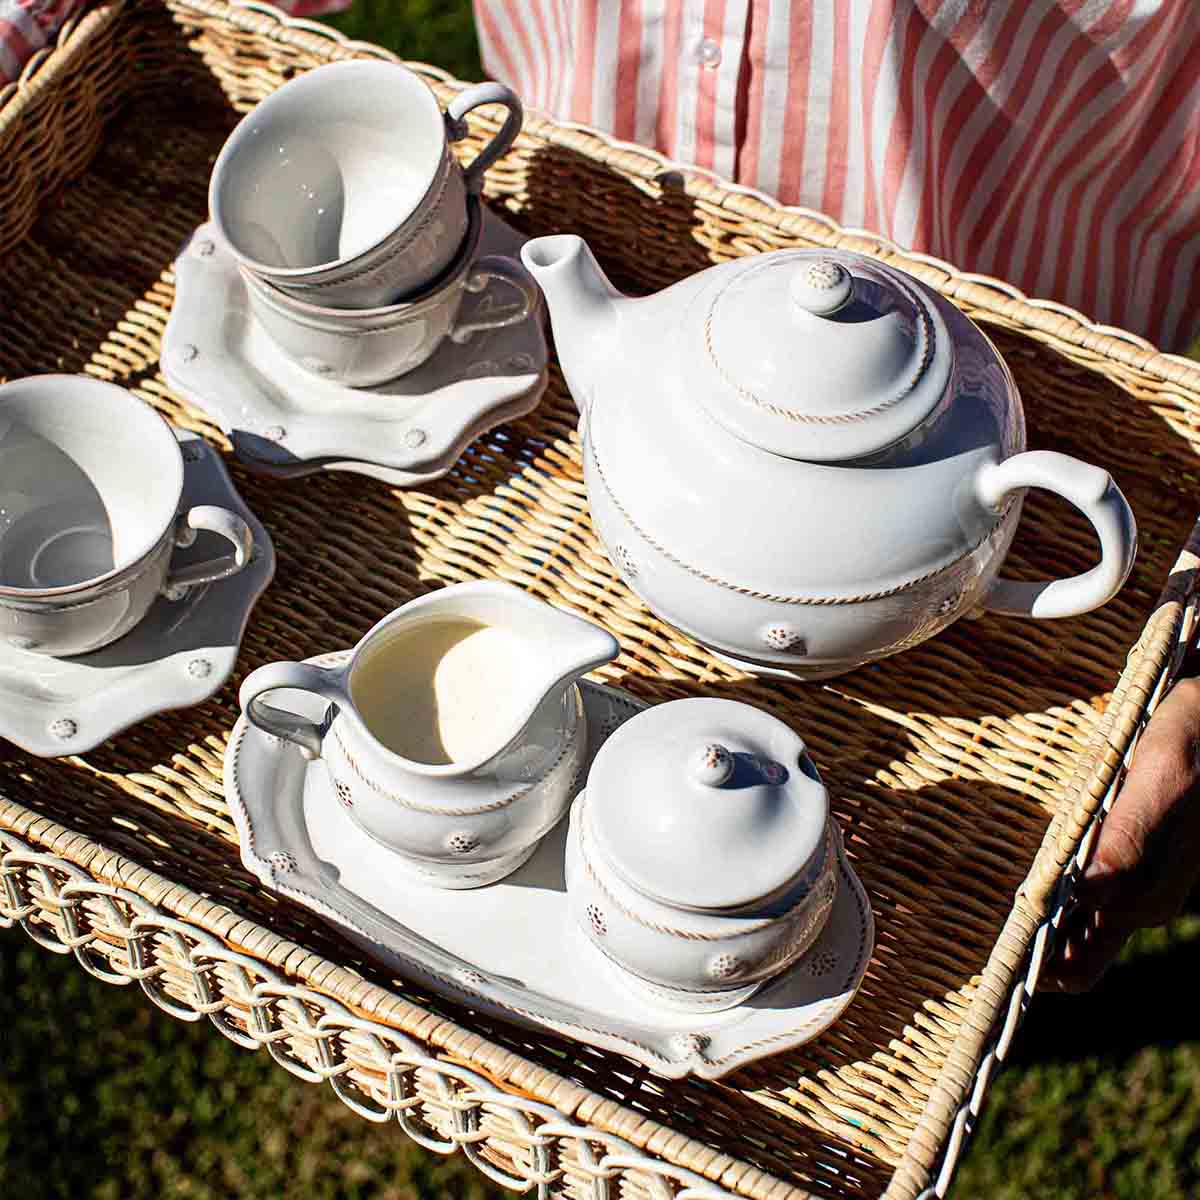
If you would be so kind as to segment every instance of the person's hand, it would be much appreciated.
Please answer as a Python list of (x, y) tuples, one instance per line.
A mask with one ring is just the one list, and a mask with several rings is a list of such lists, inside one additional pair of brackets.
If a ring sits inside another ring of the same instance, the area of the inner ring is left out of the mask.
[(1125, 782), (1101, 828), (1097, 844), (1077, 890), (1078, 905), (1061, 927), (1055, 955), (1047, 967), (1046, 984), (1069, 992), (1089, 989), (1111, 964), (1130, 935), (1137, 930), (1160, 925), (1176, 917), (1200, 877), (1200, 678), (1186, 678), (1175, 685), (1151, 718), (1133, 756)]

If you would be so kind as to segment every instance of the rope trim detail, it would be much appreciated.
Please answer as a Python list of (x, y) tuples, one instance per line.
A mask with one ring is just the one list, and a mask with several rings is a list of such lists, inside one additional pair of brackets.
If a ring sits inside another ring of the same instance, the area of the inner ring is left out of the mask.
[(670, 552), (636, 522), (615, 495), (596, 452), (594, 440), (589, 434), (584, 440), (584, 449), (591, 461), (610, 501), (624, 519), (643, 541), (674, 565), (707, 582), (745, 596), (776, 603), (819, 607), (854, 604), (885, 598), (906, 592), (937, 576), (950, 571), (972, 555), (993, 536), (1009, 513), (1011, 499), (987, 532), (952, 561), (892, 588), (852, 595), (821, 596), (776, 594), (745, 587), (699, 569)]
[[(712, 299), (704, 324), (704, 347), (711, 364), (723, 382), (742, 400), (772, 414), (800, 424), (841, 425), (860, 422), (893, 408), (909, 395), (925, 371), (932, 356), (934, 341), (932, 322), (919, 300), (897, 282), (897, 290), (903, 291), (913, 304), (916, 313), (919, 345), (916, 366), (895, 395), (873, 406), (843, 413), (829, 414), (814, 414), (774, 404), (762, 398), (732, 378), (718, 357), (713, 342), (713, 322), (717, 305), (735, 281), (731, 279)], [(785, 264), (777, 261), (758, 264), (742, 274), (738, 279), (767, 270), (777, 269)]]

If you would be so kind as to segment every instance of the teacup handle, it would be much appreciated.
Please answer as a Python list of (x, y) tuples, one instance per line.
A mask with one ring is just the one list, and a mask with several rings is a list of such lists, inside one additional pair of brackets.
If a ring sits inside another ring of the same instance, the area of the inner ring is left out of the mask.
[(1137, 549), (1136, 520), (1123, 494), (1105, 470), (1053, 451), (1028, 451), (982, 467), (975, 480), (976, 494), (985, 506), (999, 510), (1006, 495), (1021, 488), (1038, 487), (1059, 494), (1080, 510), (1089, 519), (1100, 541), (1101, 561), (1087, 572), (1060, 580), (1031, 582), (996, 579), (982, 599), (984, 609), (1002, 614), (1046, 619), (1070, 617), (1089, 612), (1108, 602), (1120, 590), (1132, 569)]
[(236, 513), (218, 506), (202, 505), (193, 507), (178, 518), (175, 541), (177, 546), (190, 546), (195, 540), (197, 530), (216, 532), (234, 546), (233, 554), (190, 564), (171, 571), (162, 590), (170, 598), (177, 598), (189, 587), (226, 578), (242, 570), (252, 558), (254, 546), (253, 533), (247, 523)]
[(492, 81), (488, 81), (467, 88), (457, 94), (449, 103), (446, 110), (448, 138), (456, 142), (468, 135), (468, 127), (464, 118), (469, 111), (482, 105), (496, 103), (504, 105), (508, 110), (501, 129), (464, 169), (466, 185), (470, 192), (477, 193), (482, 190), (484, 174), (492, 164), (510, 148), (520, 131), (523, 120), (523, 108), (519, 98), (508, 86)]
[(291, 662), (275, 662), (256, 669), (242, 683), (239, 694), (239, 701), (248, 721), (259, 729), (296, 745), (306, 757), (311, 759), (320, 757), (324, 730), (311, 720), (264, 703), (259, 697), (279, 689), (292, 689), (310, 692), (334, 703), (345, 703), (347, 699), (341, 685), (341, 672), (307, 663)]
[(481, 314), (477, 305), (474, 319), (457, 324), (450, 334), (451, 340), (458, 345), (465, 342), (475, 333), (514, 325), (526, 320), (540, 300), (536, 284), (521, 265), (514, 259), (499, 255), (488, 255), (480, 258), (472, 266), (466, 285), (468, 291), (474, 293), (482, 292), (493, 278), (508, 284), (518, 292), (520, 300), (516, 307), (492, 318)]

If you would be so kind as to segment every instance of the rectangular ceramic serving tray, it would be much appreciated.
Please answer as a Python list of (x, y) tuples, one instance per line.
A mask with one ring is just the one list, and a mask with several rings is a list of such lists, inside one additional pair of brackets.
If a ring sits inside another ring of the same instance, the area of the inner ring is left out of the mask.
[[(239, 833), (243, 863), (268, 886), (326, 918), (398, 974), (490, 1014), (628, 1055), (661, 1076), (716, 1078), (765, 1055), (801, 1045), (827, 1028), (851, 1002), (874, 945), (873, 919), (862, 885), (839, 852), (839, 895), (822, 935), (796, 965), (733, 1010), (700, 1016), (653, 1007), (626, 987), (619, 970), (578, 931), (569, 918), (563, 868), (567, 820), (560, 821), (526, 864), (500, 882), (477, 889), (455, 890), (428, 886), (397, 867), (396, 855), (361, 829), (338, 800), (321, 761), (309, 762), (296, 747), (258, 729), (241, 718), (233, 731), (225, 761), (224, 792)], [(575, 790), (607, 735), (646, 705), (617, 689), (585, 681), (581, 685), (588, 730), (588, 753)], [(282, 688), (273, 695), (273, 705), (317, 721), (323, 716), (325, 701), (310, 694)], [(350, 651), (310, 660), (325, 666), (342, 665)]]

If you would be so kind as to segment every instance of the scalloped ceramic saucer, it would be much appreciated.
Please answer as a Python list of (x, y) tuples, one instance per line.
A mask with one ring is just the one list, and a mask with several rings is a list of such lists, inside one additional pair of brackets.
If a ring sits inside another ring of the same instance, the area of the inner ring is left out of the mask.
[[(364, 474), (396, 486), (419, 486), (448, 472), (470, 442), (495, 426), (527, 414), (538, 404), (547, 383), (547, 353), (541, 304), (529, 318), (513, 326), (478, 333), (459, 346), (447, 338), (426, 364), (403, 376), (372, 388), (353, 388), (309, 374), (283, 354), (252, 316), (235, 263), (207, 223), (196, 230), (175, 261), (176, 299), (162, 342), (161, 366), (171, 388), (211, 417), (231, 437), (236, 455), (253, 469), (283, 478), (329, 470)], [(517, 255), (525, 239), (485, 207), (479, 254)], [(486, 308), (494, 317), (512, 302), (511, 289), (495, 282), (477, 295), (466, 294), (461, 310), (464, 321)]]
[[(184, 485), (181, 507), (212, 503), (239, 512), (253, 531), (255, 547), (253, 559), (234, 576), (189, 589), (178, 602), (159, 597), (141, 622), (124, 637), (92, 653), (69, 658), (50, 658), (0, 644), (0, 736), (41, 757), (54, 757), (87, 752), (120, 731), (158, 712), (201, 704), (221, 688), (231, 674), (251, 610), (274, 575), (275, 556), (270, 537), (236, 491), (218, 452), (196, 434), (175, 428), (184, 458)], [(183, 563), (212, 555), (211, 535), (202, 534), (191, 548), (177, 550), (173, 562)]]
[[(565, 819), (546, 837), (528, 862), (512, 875), (489, 887), (460, 891), (432, 888), (393, 868), (393, 853), (358, 828), (337, 800), (321, 762), (309, 763), (297, 749), (257, 730), (242, 717), (234, 727), (225, 760), (224, 791), (239, 834), (243, 863), (269, 887), (324, 917), (397, 974), (488, 1014), (627, 1055), (660, 1076), (716, 1078), (761, 1057), (797, 1046), (818, 1035), (840, 1016), (855, 994), (873, 949), (874, 923), (864, 891), (842, 856), (839, 893), (829, 922), (812, 949), (791, 969), (737, 1008), (701, 1017), (652, 1007), (627, 987), (618, 970), (569, 922), (563, 873)], [(595, 752), (608, 734), (645, 706), (621, 691), (584, 681), (581, 686), (588, 723), (589, 755), (579, 776), (582, 782)], [(271, 702), (316, 720), (321, 718), (326, 702), (305, 693), (280, 690)], [(349, 651), (309, 660), (328, 666), (344, 662)]]

